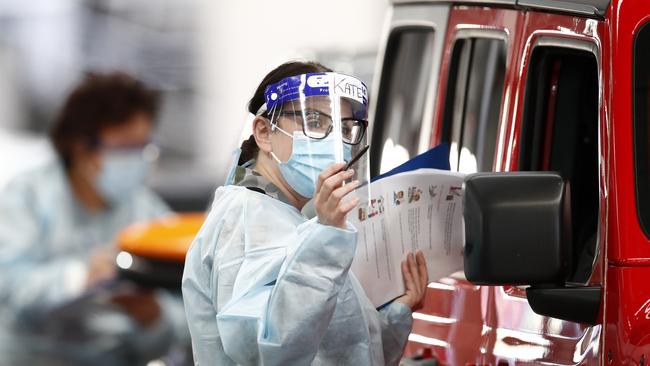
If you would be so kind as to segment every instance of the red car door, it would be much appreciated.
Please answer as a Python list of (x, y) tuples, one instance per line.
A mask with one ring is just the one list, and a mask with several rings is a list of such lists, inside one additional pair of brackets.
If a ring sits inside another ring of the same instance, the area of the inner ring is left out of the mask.
[[(432, 124), (431, 147), (445, 141), (451, 145), (451, 164), (453, 170), (469, 173), (480, 171), (490, 171), (498, 167), (496, 156), (501, 156), (504, 149), (503, 142), (498, 142), (511, 117), (516, 58), (519, 53), (520, 36), (523, 25), (523, 13), (515, 10), (460, 6), (454, 6), (450, 11), (441, 64), (438, 92)], [(466, 280), (462, 271), (432, 282), (429, 286), (423, 309), (415, 313), (413, 331), (409, 338), (405, 356), (432, 354), (441, 364), (450, 365), (482, 364), (491, 358), (485, 353), (491, 342), (490, 313), (494, 299), (491, 288), (472, 285)]]
[[(601, 157), (606, 148), (606, 112), (600, 91), (604, 82), (602, 68), (606, 27), (603, 21), (562, 15), (478, 7), (454, 6), (450, 12), (433, 123), (431, 145), (446, 142), (451, 143), (451, 169), (470, 173), (480, 171), (541, 170), (560, 170), (575, 188), (576, 213), (578, 250), (575, 256), (575, 272), (570, 280), (582, 285), (591, 284), (602, 285), (604, 234), (602, 228), (605, 197), (599, 193), (604, 181)], [(451, 365), (568, 364), (593, 364), (601, 360), (601, 325), (589, 326), (535, 314), (526, 300), (525, 292), (517, 287), (474, 286), (466, 281), (460, 272), (430, 284), (424, 308), (414, 315), (414, 325), (406, 355), (430, 353), (442, 363)]]

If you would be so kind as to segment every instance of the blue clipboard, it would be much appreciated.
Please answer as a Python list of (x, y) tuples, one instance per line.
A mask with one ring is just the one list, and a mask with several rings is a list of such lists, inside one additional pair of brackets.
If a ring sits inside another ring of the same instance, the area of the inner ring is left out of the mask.
[(442, 170), (450, 170), (449, 157), (450, 150), (448, 143), (443, 143), (421, 154), (414, 157), (395, 168), (385, 173), (372, 178), (371, 181), (372, 182), (400, 173), (426, 168)]

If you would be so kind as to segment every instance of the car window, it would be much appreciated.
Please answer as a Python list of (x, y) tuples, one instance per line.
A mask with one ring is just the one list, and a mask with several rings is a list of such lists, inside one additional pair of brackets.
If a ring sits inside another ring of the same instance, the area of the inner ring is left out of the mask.
[(492, 170), (503, 92), (506, 63), (506, 44), (504, 40), (498, 39), (466, 38), (457, 40), (453, 48), (446, 90), (442, 137), (443, 141), (450, 143), (450, 165), (452, 170), (468, 173)]
[(650, 130), (648, 126), (650, 118), (650, 23), (646, 23), (640, 30), (635, 38), (633, 67), (634, 77), (633, 97), (634, 101), (634, 130), (635, 164), (637, 207), (639, 221), (646, 235), (650, 239), (650, 147)]
[(596, 251), (599, 207), (598, 164), (598, 65), (595, 55), (591, 52), (569, 48), (555, 47), (537, 47), (532, 51), (526, 82), (522, 123), (522, 136), (520, 144), (519, 169), (533, 171), (558, 171), (568, 183), (571, 212), (573, 253), (571, 253), (572, 263), (572, 274), (567, 281), (583, 283), (587, 281), (591, 273)]
[(380, 92), (377, 103), (377, 110), (374, 122), (372, 142), (373, 148), (373, 155), (371, 159), (373, 175), (385, 172), (404, 162), (418, 153), (420, 136), (433, 59), (434, 30), (431, 28), (419, 27), (396, 29), (390, 36), (387, 45), (380, 84)]

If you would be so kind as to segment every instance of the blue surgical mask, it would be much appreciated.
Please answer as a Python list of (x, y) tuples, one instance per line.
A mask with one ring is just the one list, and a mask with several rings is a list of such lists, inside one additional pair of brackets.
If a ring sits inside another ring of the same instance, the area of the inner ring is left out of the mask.
[(115, 204), (129, 199), (134, 191), (141, 187), (148, 171), (148, 164), (143, 155), (143, 150), (132, 150), (128, 151), (105, 151), (102, 160), (101, 170), (96, 180), (95, 185), (101, 195), (107, 202)]
[[(317, 180), (320, 173), (329, 166), (337, 162), (335, 158), (336, 141), (333, 136), (329, 136), (324, 139), (318, 140), (312, 139), (306, 136), (300, 131), (295, 131), (293, 137), (292, 154), (287, 162), (282, 162), (272, 153), (279, 165), (280, 171), (286, 181), (297, 193), (306, 198), (311, 198), (314, 196)], [(349, 161), (351, 157), (351, 149), (349, 145), (344, 144), (344, 160)], [(290, 136), (286, 131), (280, 131)]]

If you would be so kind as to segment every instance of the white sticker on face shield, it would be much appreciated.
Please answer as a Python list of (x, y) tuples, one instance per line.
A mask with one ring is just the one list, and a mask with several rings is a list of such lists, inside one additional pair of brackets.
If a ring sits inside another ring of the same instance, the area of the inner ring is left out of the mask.
[(367, 94), (367, 90), (365, 86), (361, 81), (355, 78), (344, 75), (334, 74), (334, 95), (341, 97), (349, 98), (359, 102), (363, 104), (367, 103), (368, 98)]
[(330, 74), (326, 74), (322, 75), (312, 75), (307, 78), (307, 85), (312, 88), (326, 87), (329, 86), (330, 82), (329, 83), (331, 76)]

